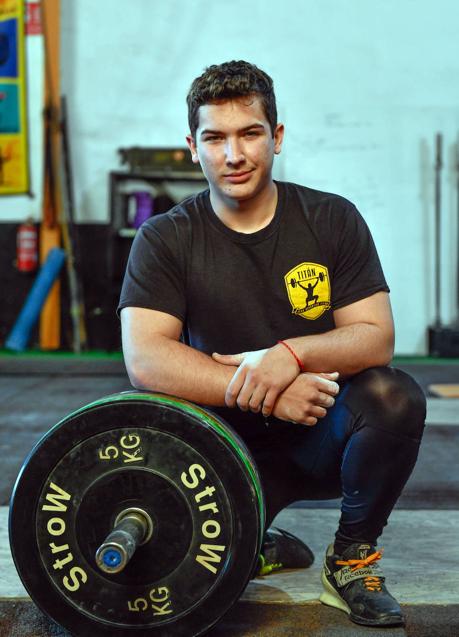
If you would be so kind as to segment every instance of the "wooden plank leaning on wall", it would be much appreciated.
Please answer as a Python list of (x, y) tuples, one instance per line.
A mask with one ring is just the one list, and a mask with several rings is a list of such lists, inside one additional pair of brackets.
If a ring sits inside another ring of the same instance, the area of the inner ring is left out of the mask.
[[(42, 0), (41, 9), (44, 43), (45, 70), (44, 79), (45, 84), (44, 125), (44, 177), (42, 216), (40, 232), (40, 262), (44, 262), (50, 249), (54, 247), (60, 247), (61, 241), (61, 235), (59, 223), (59, 206), (61, 205), (58, 174), (59, 140), (60, 66), (60, 0)], [(45, 350), (54, 350), (59, 348), (61, 343), (61, 317), (60, 282), (56, 281), (41, 312), (39, 335), (40, 349)]]

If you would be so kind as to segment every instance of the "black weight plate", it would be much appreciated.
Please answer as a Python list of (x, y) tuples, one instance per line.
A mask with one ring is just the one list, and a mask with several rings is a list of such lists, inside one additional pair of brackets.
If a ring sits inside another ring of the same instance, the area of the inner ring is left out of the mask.
[[(226, 547), (231, 544), (232, 522), (231, 509), (223, 486), (211, 465), (192, 447), (179, 438), (166, 433), (143, 428), (130, 429), (129, 436), (119, 430), (112, 430), (87, 439), (68, 453), (49, 475), (38, 503), (36, 530), (41, 559), (50, 577), (69, 602), (86, 614), (109, 622), (119, 595), (120, 585), (126, 586), (131, 604), (136, 599), (146, 599), (153, 588), (174, 591), (173, 614), (175, 619), (204, 599), (216, 581), (215, 565), (209, 563), (208, 568), (201, 563), (205, 556), (199, 548), (203, 543)], [(139, 549), (128, 567), (118, 575), (106, 575), (93, 568), (95, 553), (113, 527), (114, 520), (122, 510), (133, 506), (144, 509), (153, 518), (154, 534), (150, 542)], [(147, 613), (131, 612), (127, 604), (118, 608), (117, 621), (127, 625), (154, 625), (169, 621), (173, 612), (170, 600), (167, 607), (152, 620)], [(206, 478), (199, 487), (190, 490), (181, 481), (181, 471), (198, 466), (205, 470)], [(77, 464), (80, 477), (77, 491), (72, 494), (72, 472)], [(97, 457), (106, 450), (119, 450), (119, 457), (101, 460)], [(76, 583), (68, 580), (68, 571), (74, 566), (78, 569), (74, 576), (88, 581)], [(130, 451), (123, 451), (120, 440), (131, 438)], [(218, 570), (224, 570), (223, 552), (219, 557)], [(98, 607), (92, 611), (93, 600), (97, 597)], [(215, 536), (211, 542), (204, 536)], [(207, 493), (205, 485), (211, 485)], [(78, 564), (74, 558), (80, 556)]]
[[(25, 462), (16, 482), (10, 508), (10, 540), (14, 560), (22, 581), (31, 596), (44, 612), (75, 635), (191, 636), (204, 634), (239, 597), (247, 583), (258, 555), (264, 527), (264, 503), (256, 468), (245, 445), (227, 425), (213, 415), (189, 403), (168, 396), (131, 392), (108, 397), (75, 412), (55, 426), (35, 447)], [(108, 534), (118, 513), (128, 507), (144, 508), (153, 519), (153, 535), (150, 541), (139, 548), (125, 570), (115, 576), (102, 573), (95, 564), (95, 551)]]

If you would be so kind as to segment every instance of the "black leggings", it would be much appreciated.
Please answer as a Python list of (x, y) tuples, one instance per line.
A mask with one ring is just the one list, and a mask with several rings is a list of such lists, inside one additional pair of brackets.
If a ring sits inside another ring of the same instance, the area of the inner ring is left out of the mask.
[(312, 427), (290, 424), (270, 417), (268, 427), (261, 416), (226, 410), (222, 414), (244, 437), (258, 465), (265, 494), (267, 510), (267, 527), (281, 510), (294, 501), (328, 499), (342, 497), (341, 515), (335, 541), (335, 550), (341, 552), (348, 544), (367, 542), (375, 545), (399, 496), (415, 465), (424, 427), (426, 404), (422, 390), (408, 374), (395, 368), (379, 367), (366, 370), (343, 384), (334, 406), (328, 410), (327, 416)]

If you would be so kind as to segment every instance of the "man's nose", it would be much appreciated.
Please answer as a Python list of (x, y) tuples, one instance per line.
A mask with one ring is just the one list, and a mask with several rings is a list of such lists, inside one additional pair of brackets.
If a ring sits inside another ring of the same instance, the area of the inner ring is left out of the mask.
[(226, 142), (225, 151), (227, 164), (239, 164), (245, 160), (242, 148), (239, 140), (235, 139), (228, 139)]

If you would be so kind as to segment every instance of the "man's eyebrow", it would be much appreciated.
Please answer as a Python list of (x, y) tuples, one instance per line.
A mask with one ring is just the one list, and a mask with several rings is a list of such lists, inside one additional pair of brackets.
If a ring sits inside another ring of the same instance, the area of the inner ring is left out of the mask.
[(210, 134), (215, 135), (222, 134), (222, 132), (220, 131), (209, 129), (205, 129), (201, 131), (200, 136), (202, 136)]
[(265, 129), (263, 128), (265, 127), (261, 124), (259, 123), (254, 123), (240, 130), (243, 132), (257, 128)]
[[(207, 129), (203, 129), (200, 134), (201, 138), (202, 137), (206, 135), (219, 135), (223, 134), (223, 132), (218, 130)], [(254, 123), (239, 130), (238, 132), (246, 132), (246, 131), (258, 128), (260, 129), (264, 129), (263, 125), (258, 123)]]

